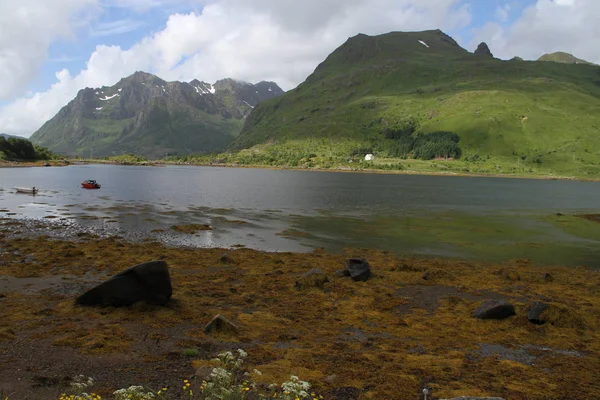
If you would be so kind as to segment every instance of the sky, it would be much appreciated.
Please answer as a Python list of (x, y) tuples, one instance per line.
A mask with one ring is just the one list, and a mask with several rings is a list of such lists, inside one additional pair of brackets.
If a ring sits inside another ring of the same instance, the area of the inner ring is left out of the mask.
[(153, 73), (166, 80), (190, 81), (196, 79), (212, 83), (219, 79), (232, 78), (255, 83), (262, 80), (275, 81), (286, 91), (303, 82), (327, 56), (350, 37), (360, 33), (373, 35), (396, 31), (412, 31), (440, 29), (455, 38), (462, 47), (472, 51), (484, 40), (497, 58), (508, 59), (518, 56), (531, 61), (548, 52), (566, 51), (580, 58), (600, 64), (600, 0), (241, 0), (0, 0), (0, 132), (28, 137), (86, 87), (112, 86), (120, 79), (139, 70)]

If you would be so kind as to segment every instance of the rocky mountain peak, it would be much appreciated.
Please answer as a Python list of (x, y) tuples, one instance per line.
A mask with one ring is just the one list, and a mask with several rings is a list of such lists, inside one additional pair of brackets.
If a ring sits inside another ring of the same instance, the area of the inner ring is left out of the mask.
[(138, 71), (109, 87), (82, 89), (75, 98), (33, 135), (32, 139), (56, 152), (70, 155), (87, 154), (92, 150), (95, 156), (107, 156), (129, 152), (152, 157), (166, 154), (183, 154), (221, 150), (238, 134), (243, 124), (243, 120), (258, 103), (284, 93), (276, 83), (263, 81), (256, 85), (231, 79), (220, 80), (213, 85), (196, 79), (189, 82), (168, 82), (150, 73)]
[(493, 55), (490, 50), (488, 46), (485, 42), (481, 42), (478, 46), (476, 50), (474, 52), (475, 55), (478, 55), (492, 57), (493, 59)]

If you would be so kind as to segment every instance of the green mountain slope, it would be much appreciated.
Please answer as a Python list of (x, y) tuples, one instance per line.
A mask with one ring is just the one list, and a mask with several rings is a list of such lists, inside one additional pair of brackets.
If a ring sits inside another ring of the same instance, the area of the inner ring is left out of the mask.
[(585, 64), (596, 65), (592, 63), (578, 58), (568, 53), (564, 52), (556, 52), (554, 53), (545, 54), (538, 59), (538, 61), (546, 61), (562, 63), (573, 64)]
[(590, 65), (496, 60), (492, 57), (470, 54), (442, 31), (398, 32), (372, 37), (361, 34), (351, 38), (334, 52), (297, 88), (276, 99), (264, 102), (255, 108), (247, 119), (242, 133), (230, 147), (237, 150), (259, 145), (252, 150), (257, 154), (293, 151), (333, 159), (369, 152), (380, 158), (401, 156), (398, 132), (412, 133), (413, 138), (437, 131), (450, 131), (459, 135), (463, 158), (495, 158), (542, 165), (562, 171), (580, 168), (597, 171), (595, 165), (600, 159), (600, 68)]
[(230, 79), (221, 80), (213, 85), (195, 80), (188, 82), (167, 82), (151, 74), (137, 72), (112, 86), (95, 89), (87, 88), (80, 91), (75, 99), (31, 136), (31, 141), (49, 148), (56, 153), (101, 157), (131, 153), (153, 158), (161, 157), (167, 154), (181, 154), (198, 153), (223, 150), (239, 133), (245, 117), (259, 102), (283, 94), (282, 90), (273, 82), (261, 82), (255, 85)]

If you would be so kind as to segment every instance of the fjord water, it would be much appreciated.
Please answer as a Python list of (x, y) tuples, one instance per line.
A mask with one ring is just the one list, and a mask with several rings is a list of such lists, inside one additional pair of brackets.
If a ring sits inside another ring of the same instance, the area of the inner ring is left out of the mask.
[[(58, 227), (77, 226), (133, 238), (153, 237), (167, 244), (221, 247), (240, 245), (268, 251), (309, 251), (316, 248), (338, 251), (347, 248), (373, 248), (387, 250), (400, 255), (435, 256), (490, 260), (528, 258), (541, 263), (600, 266), (600, 224), (575, 216), (599, 212), (600, 183), (574, 181), (442, 176), (397, 175), (179, 166), (151, 167), (104, 165), (76, 165), (62, 168), (0, 168), (0, 217), (41, 219)], [(173, 232), (172, 225), (191, 224), (211, 224), (213, 229), (192, 235)], [(36, 186), (41, 190), (36, 197), (14, 193), (14, 186)], [(80, 188), (80, 181), (93, 178), (103, 185), (99, 191)]]

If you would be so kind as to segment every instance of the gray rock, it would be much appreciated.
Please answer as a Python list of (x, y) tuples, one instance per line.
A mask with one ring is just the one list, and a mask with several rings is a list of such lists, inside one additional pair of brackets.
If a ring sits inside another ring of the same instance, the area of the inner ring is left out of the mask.
[(218, 333), (225, 334), (237, 334), (238, 330), (237, 326), (231, 322), (226, 318), (218, 313), (205, 327), (204, 330), (205, 333), (210, 334)]
[(87, 306), (127, 306), (140, 301), (143, 301), (149, 304), (162, 305), (166, 304), (172, 296), (172, 289), (168, 266), (165, 261), (152, 261), (134, 266), (118, 274), (88, 291), (80, 296), (76, 300), (76, 304)]
[(372, 276), (370, 269), (369, 263), (365, 259), (361, 258), (350, 258), (345, 261), (345, 269), (350, 277), (355, 281), (366, 281)]
[(547, 322), (542, 316), (543, 312), (550, 306), (546, 303), (535, 301), (531, 306), (527, 317), (529, 321), (537, 325), (541, 325)]
[(340, 270), (336, 271), (335, 275), (339, 277), (345, 277), (349, 276), (349, 271), (345, 270)]
[(473, 317), (483, 319), (504, 319), (516, 314), (515, 310), (514, 305), (502, 300), (486, 300), (476, 308), (472, 315)]

